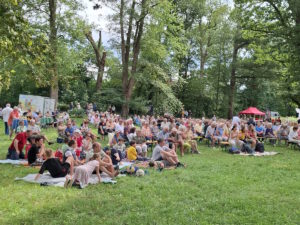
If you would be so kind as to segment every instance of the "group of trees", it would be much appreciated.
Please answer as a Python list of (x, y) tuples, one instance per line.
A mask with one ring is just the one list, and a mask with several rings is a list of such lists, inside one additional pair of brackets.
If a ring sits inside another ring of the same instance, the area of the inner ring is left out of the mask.
[[(50, 96), (58, 101), (58, 107), (65, 108), (72, 102), (79, 102), (83, 105), (89, 102), (95, 102), (99, 109), (104, 109), (109, 105), (115, 105), (124, 117), (131, 113), (146, 113), (151, 104), (156, 114), (167, 112), (177, 114), (183, 109), (191, 110), (194, 116), (208, 116), (231, 117), (240, 110), (251, 105), (266, 110), (278, 111), (283, 115), (293, 115), (295, 107), (300, 106), (300, 1), (294, 0), (238, 0), (232, 1), (213, 0), (93, 0), (95, 10), (101, 11), (106, 6), (113, 11), (107, 20), (110, 21), (110, 42), (103, 45), (101, 31), (79, 15), (85, 7), (80, 0), (3, 0), (0, 7), (0, 103), (10, 102), (17, 103), (19, 94), (24, 93)], [(97, 74), (90, 72), (91, 66), (95, 66)]]

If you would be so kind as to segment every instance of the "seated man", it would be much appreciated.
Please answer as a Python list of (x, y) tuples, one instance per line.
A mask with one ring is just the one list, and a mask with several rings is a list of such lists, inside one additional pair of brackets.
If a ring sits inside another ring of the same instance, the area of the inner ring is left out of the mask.
[(28, 128), (26, 132), (22, 132), (16, 135), (16, 136), (12, 142), (9, 148), (8, 149), (7, 159), (16, 160), (20, 159), (24, 159), (25, 156), (23, 152), (22, 151), (27, 141), (27, 139), (30, 135), (31, 137), (32, 131), (29, 129)]
[(209, 127), (208, 125), (206, 132), (205, 137), (212, 142), (212, 147), (214, 147), (214, 145), (217, 139), (216, 139), (215, 135), (216, 127), (216, 123), (214, 122), (213, 121)]
[(41, 174), (43, 174), (45, 170), (48, 170), (51, 175), (53, 178), (64, 177), (70, 172), (70, 176), (72, 177), (73, 173), (73, 165), (74, 167), (73, 161), (73, 157), (71, 156), (68, 157), (64, 163), (61, 163), (59, 159), (58, 158), (54, 158), (53, 153), (51, 149), (46, 149), (45, 152), (45, 157), (46, 159), (42, 165), (38, 174), (36, 175), (35, 180), (38, 180)]
[(67, 126), (65, 130), (65, 135), (68, 137), (72, 137), (75, 130), (74, 130), (72, 126), (71, 121), (68, 121), (67, 124)]
[(172, 150), (166, 146), (165, 145), (165, 141), (162, 139), (158, 139), (158, 143), (155, 147), (153, 151), (152, 158), (150, 158), (154, 161), (159, 161), (164, 160), (168, 161), (171, 165), (173, 165), (177, 167), (184, 166), (184, 165), (179, 162), (178, 157), (175, 151), (173, 150)]
[(32, 144), (28, 152), (28, 164), (30, 165), (36, 162), (37, 159), (42, 159), (44, 152), (44, 140), (42, 136), (33, 136), (33, 138), (30, 138)]
[(136, 135), (133, 139), (136, 143), (136, 149), (139, 155), (143, 157), (146, 157), (147, 155), (147, 150), (146, 139), (142, 134), (141, 130), (139, 129), (136, 130)]

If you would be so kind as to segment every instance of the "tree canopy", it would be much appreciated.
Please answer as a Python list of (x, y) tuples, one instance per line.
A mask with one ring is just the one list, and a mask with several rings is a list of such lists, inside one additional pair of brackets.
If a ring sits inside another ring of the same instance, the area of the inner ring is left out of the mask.
[[(109, 105), (115, 105), (124, 117), (131, 113), (147, 113), (151, 105), (157, 115), (167, 112), (177, 115), (184, 109), (190, 110), (195, 117), (208, 116), (231, 117), (239, 111), (249, 106), (255, 106), (263, 110), (279, 111), (281, 115), (294, 115), (294, 107), (300, 107), (300, 2), (296, 0), (237, 0), (229, 3), (219, 0), (123, 0), (119, 1), (93, 0), (93, 8), (88, 8), (82, 1), (66, 0), (3, 0), (0, 7), (0, 101), (2, 105), (8, 102), (17, 104), (19, 94), (32, 94), (50, 96), (58, 101), (57, 107), (64, 109), (72, 102), (78, 102), (84, 105), (88, 102), (95, 102), (99, 110), (104, 110)], [(109, 23), (109, 41), (104, 43), (98, 26), (82, 16), (81, 10), (94, 10), (100, 14), (106, 7), (112, 11), (106, 19)]]

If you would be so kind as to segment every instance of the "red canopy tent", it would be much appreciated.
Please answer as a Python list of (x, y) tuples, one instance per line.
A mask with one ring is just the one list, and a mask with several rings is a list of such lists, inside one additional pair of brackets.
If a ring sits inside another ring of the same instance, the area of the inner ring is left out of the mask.
[(249, 115), (260, 116), (264, 116), (265, 114), (265, 113), (260, 111), (255, 107), (249, 107), (249, 108), (244, 110), (240, 112), (239, 111), (239, 115)]

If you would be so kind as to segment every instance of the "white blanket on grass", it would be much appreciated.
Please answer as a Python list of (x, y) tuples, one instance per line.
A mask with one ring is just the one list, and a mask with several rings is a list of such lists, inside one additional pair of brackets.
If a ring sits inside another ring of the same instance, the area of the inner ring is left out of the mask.
[(28, 164), (28, 161), (26, 160), (16, 160), (6, 159), (4, 160), (0, 160), (0, 164), (6, 164), (21, 165)]
[(245, 153), (241, 152), (240, 154), (236, 154), (236, 155), (247, 156), (271, 156), (279, 154), (279, 152), (264, 152), (262, 153), (256, 152), (253, 154)]
[[(36, 182), (34, 179), (36, 175), (37, 174), (29, 174), (26, 176), (22, 178), (15, 178), (15, 180), (21, 180), (32, 183), (39, 183), (39, 184), (43, 183), (47, 183), (48, 186), (51, 186), (64, 187), (64, 183), (66, 179), (65, 177), (58, 178), (54, 178), (48, 173), (46, 173), (40, 176), (40, 177)], [(114, 184), (118, 182), (116, 180), (112, 180), (109, 176), (105, 174), (101, 174), (101, 179), (102, 183), (109, 183)], [(93, 174), (90, 178), (89, 180), (89, 184), (97, 184), (98, 182), (98, 176)]]

